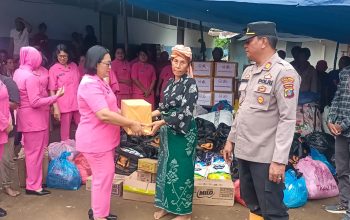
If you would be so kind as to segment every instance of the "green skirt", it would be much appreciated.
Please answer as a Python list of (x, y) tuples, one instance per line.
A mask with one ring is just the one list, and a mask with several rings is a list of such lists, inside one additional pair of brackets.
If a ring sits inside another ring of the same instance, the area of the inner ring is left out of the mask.
[(171, 128), (167, 126), (162, 126), (160, 133), (160, 149), (158, 163), (158, 170), (156, 184), (155, 206), (173, 214), (180, 215), (192, 214), (192, 205), (194, 186), (194, 174), (195, 154), (197, 142), (197, 130), (195, 121), (192, 119), (190, 131), (186, 135), (177, 133)]

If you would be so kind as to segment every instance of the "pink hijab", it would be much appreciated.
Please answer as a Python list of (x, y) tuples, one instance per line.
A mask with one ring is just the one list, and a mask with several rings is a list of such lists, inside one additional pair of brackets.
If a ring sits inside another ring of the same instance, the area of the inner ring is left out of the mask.
[(42, 58), (41, 54), (38, 50), (33, 47), (29, 47), (22, 47), (20, 50), (20, 68), (24, 68), (22, 67), (28, 68), (31, 70), (35, 70), (40, 67), (42, 62)]

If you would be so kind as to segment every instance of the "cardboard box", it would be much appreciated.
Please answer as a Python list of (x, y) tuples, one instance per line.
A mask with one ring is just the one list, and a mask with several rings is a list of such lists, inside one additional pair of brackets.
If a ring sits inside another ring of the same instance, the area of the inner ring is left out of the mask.
[(213, 104), (213, 93), (209, 92), (199, 92), (198, 94), (198, 98), (197, 103), (198, 105), (207, 106), (212, 106)]
[(232, 78), (214, 78), (214, 91), (217, 92), (233, 92), (234, 83), (234, 79)]
[[(144, 100), (142, 99), (130, 99), (128, 100), (122, 100), (121, 103), (121, 114), (125, 117), (129, 119), (133, 120), (146, 124), (151, 124), (152, 122), (152, 105)], [(151, 127), (145, 127), (144, 133), (149, 134), (151, 133)], [(132, 135), (132, 131), (128, 128), (124, 128), (128, 135)]]
[(132, 173), (130, 176), (125, 178), (123, 188), (123, 199), (136, 201), (140, 201), (145, 202), (154, 203), (154, 199), (156, 183), (150, 183), (144, 182), (137, 180), (137, 172)]
[(215, 77), (232, 77), (232, 78), (237, 76), (238, 68), (238, 63), (234, 62), (216, 62), (215, 65)]
[[(115, 174), (113, 181), (112, 190), (112, 195), (114, 195), (120, 197), (122, 196), (123, 192), (123, 183), (126, 176), (122, 175)], [(87, 178), (86, 185), (86, 189), (87, 191), (91, 191), (92, 187), (92, 176), (91, 176)]]
[(140, 170), (138, 170), (137, 173), (137, 180), (144, 182), (151, 183), (155, 183), (156, 181), (156, 174), (147, 172)]
[(139, 170), (155, 174), (157, 173), (157, 169), (158, 161), (153, 159), (145, 158), (143, 159), (139, 159), (138, 162), (138, 170)]
[(212, 62), (193, 62), (193, 72), (194, 76), (211, 77), (213, 75), (214, 63)]
[(229, 93), (219, 92), (215, 92), (214, 95), (214, 104), (215, 104), (222, 100), (227, 100), (230, 105), (233, 106), (234, 100), (234, 93)]
[[(19, 186), (23, 188), (27, 187), (26, 186), (26, 169), (25, 158), (21, 158), (16, 161), (17, 163), (18, 169), (18, 173)], [(46, 180), (48, 172), (49, 158), (47, 154), (45, 154), (43, 160), (42, 166), (43, 178), (42, 183), (45, 184), (46, 184)]]
[(197, 77), (195, 78), (198, 89), (198, 91), (203, 92), (209, 92), (213, 91), (213, 78), (209, 77)]
[(193, 204), (207, 205), (220, 206), (233, 206), (234, 204), (234, 185), (231, 180), (196, 180), (194, 186)]

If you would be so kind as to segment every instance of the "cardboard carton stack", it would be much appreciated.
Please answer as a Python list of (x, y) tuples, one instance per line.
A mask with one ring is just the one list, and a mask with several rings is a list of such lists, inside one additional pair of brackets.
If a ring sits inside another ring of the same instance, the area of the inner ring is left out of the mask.
[(123, 199), (147, 202), (153, 203), (154, 201), (155, 190), (156, 186), (155, 185), (157, 169), (157, 165), (158, 161), (157, 160), (145, 158), (146, 159), (139, 159), (138, 164), (138, 170), (125, 179), (123, 189)]
[(237, 72), (238, 64), (234, 62), (193, 62), (193, 72), (198, 86), (199, 94), (197, 104), (205, 106), (211, 106), (217, 103), (221, 100), (227, 100), (229, 104), (233, 106), (234, 104), (235, 78), (237, 76)]
[[(112, 190), (112, 195), (114, 195), (118, 197), (121, 197), (123, 194), (123, 183), (126, 176), (117, 174), (114, 175)], [(92, 180), (93, 176), (89, 176), (86, 182), (86, 190), (91, 191), (92, 187)]]

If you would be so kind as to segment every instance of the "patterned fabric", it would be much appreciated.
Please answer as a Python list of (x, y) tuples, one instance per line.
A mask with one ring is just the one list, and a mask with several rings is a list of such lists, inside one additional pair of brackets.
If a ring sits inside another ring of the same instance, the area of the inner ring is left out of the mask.
[(185, 74), (177, 83), (174, 79), (170, 79), (166, 88), (164, 91), (164, 97), (163, 101), (159, 105), (159, 109), (161, 113), (163, 118), (169, 127), (170, 127), (179, 133), (186, 134), (190, 129), (190, 125), (193, 118), (193, 114), (194, 108), (198, 98), (198, 90), (195, 79), (190, 78)]
[(188, 78), (186, 74), (177, 83), (173, 79), (169, 80), (167, 88), (164, 91), (164, 101), (160, 105), (160, 110), (163, 118), (166, 122), (166, 126), (163, 126), (160, 131), (160, 148), (158, 164), (158, 169), (156, 185), (155, 206), (173, 214), (180, 215), (186, 215), (192, 213), (192, 203), (194, 188), (194, 173), (195, 151), (197, 143), (197, 130), (195, 121), (193, 116), (193, 112), (198, 96), (196, 83), (194, 79)]
[(340, 81), (334, 99), (333, 99), (328, 118), (328, 122), (339, 124), (342, 128), (342, 135), (346, 137), (350, 137), (350, 82), (350, 76), (349, 78), (350, 72), (350, 66), (348, 66), (341, 71), (339, 75)]
[(321, 120), (321, 114), (317, 106), (318, 105), (316, 105), (312, 103), (307, 103), (309, 104), (299, 105), (297, 109), (296, 120), (296, 133), (300, 133), (303, 137), (315, 131), (322, 131)]

